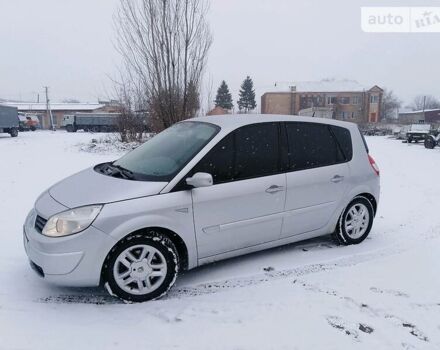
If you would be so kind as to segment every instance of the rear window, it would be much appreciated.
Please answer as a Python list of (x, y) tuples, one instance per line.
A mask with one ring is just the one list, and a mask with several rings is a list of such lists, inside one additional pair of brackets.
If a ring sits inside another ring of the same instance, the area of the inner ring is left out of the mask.
[(345, 157), (338, 143), (334, 134), (330, 129), (328, 125), (315, 123), (299, 123), (293, 122), (291, 123), (286, 123), (289, 149), (289, 169), (292, 171), (308, 169), (336, 164), (346, 162)]
[(331, 129), (344, 155), (346, 161), (350, 161), (352, 159), (353, 155), (352, 142), (351, 135), (349, 130), (345, 128), (336, 126), (330, 126)]

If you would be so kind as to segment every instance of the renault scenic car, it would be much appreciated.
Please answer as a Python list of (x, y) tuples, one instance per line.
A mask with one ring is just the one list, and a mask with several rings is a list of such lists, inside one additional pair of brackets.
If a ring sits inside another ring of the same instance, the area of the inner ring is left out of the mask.
[(174, 283), (179, 272), (212, 262), (331, 233), (342, 245), (361, 243), (370, 233), (379, 200), (379, 171), (356, 124), (332, 120), (306, 117), (259, 115), (231, 115), (195, 118), (174, 125), (116, 161), (97, 165), (67, 178), (51, 187), (38, 198), (24, 224), (24, 246), (34, 270), (48, 282), (69, 286), (105, 286), (110, 293), (128, 301), (139, 302), (157, 298), (165, 294)]

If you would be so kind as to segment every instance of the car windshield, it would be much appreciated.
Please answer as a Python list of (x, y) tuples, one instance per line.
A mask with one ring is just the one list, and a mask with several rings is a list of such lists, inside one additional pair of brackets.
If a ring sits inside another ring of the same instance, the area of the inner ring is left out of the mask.
[(219, 127), (209, 123), (199, 122), (181, 122), (165, 130), (154, 137), (150, 140), (113, 163), (113, 165), (128, 170), (134, 174), (136, 179), (148, 181), (170, 181), (219, 131)]

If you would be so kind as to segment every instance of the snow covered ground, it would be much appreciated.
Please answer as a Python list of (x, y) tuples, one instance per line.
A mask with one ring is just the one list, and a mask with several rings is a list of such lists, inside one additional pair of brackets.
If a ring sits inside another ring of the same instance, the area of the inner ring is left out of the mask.
[(84, 133), (70, 134), (58, 131), (54, 133), (48, 132), (22, 133), (15, 140), (0, 134), (0, 349), (224, 349), (440, 349), (440, 149), (426, 150), (420, 145), (406, 144), (383, 137), (369, 137), (368, 141), (371, 151), (382, 170), (382, 196), (378, 214), (370, 237), (361, 246), (337, 247), (327, 238), (323, 238), (249, 255), (193, 270), (180, 278), (168, 297), (158, 301), (131, 305), (122, 304), (99, 289), (75, 289), (50, 286), (38, 278), (29, 267), (22, 245), (22, 223), (37, 196), (57, 180), (96, 163), (116, 159), (118, 155), (82, 152), (77, 145), (85, 143), (97, 136)]

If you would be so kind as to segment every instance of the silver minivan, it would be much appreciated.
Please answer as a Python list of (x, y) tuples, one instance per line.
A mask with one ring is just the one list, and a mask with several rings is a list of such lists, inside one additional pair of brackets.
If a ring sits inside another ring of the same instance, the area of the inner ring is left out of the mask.
[(117, 161), (97, 165), (67, 178), (51, 187), (39, 197), (24, 223), (24, 246), (34, 270), (47, 281), (66, 286), (105, 286), (110, 293), (128, 301), (139, 302), (161, 297), (173, 286), (179, 272), (212, 262), (331, 233), (339, 243), (348, 245), (362, 242), (370, 232), (379, 201), (379, 171), (357, 126), (351, 123), (308, 117), (257, 115), (230, 115), (195, 118), (175, 124)]

